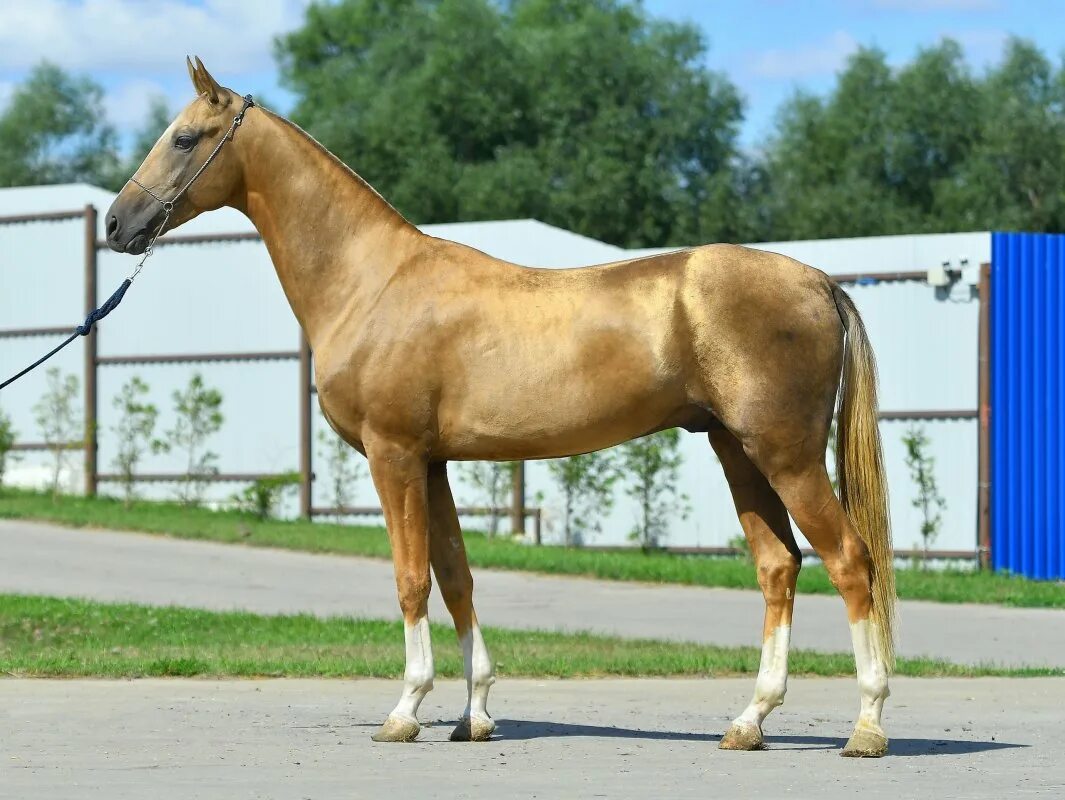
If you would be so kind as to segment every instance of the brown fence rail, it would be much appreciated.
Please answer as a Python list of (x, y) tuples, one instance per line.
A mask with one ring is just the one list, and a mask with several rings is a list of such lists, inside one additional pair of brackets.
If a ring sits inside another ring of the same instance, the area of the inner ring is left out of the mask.
[[(97, 375), (99, 368), (118, 365), (251, 362), (299, 360), (297, 383), (299, 398), (298, 443), (299, 465), (299, 512), (305, 518), (338, 514), (336, 509), (314, 507), (312, 500), (313, 472), (312, 399), (317, 390), (313, 382), (311, 349), (301, 333), (298, 350), (231, 353), (188, 353), (99, 356), (96, 330), (84, 338), (84, 378), (85, 442), (64, 443), (63, 449), (84, 449), (85, 492), (95, 496), (99, 483), (120, 480), (116, 475), (97, 471), (98, 441)], [(924, 420), (928, 421), (975, 420), (979, 421), (979, 494), (977, 550), (970, 552), (945, 551), (943, 558), (972, 558), (978, 553), (982, 564), (987, 565), (990, 545), (990, 450), (988, 438), (990, 357), (987, 349), (990, 295), (990, 265), (981, 265), (979, 335), (979, 409), (882, 411), (879, 416), (882, 421)], [(89, 204), (84, 209), (0, 217), (0, 226), (82, 219), (84, 223), (84, 303), (86, 315), (97, 307), (98, 252), (107, 247), (106, 241), (97, 238), (97, 210)], [(524, 465), (519, 461), (514, 477), (512, 505), (503, 516), (510, 515), (513, 533), (524, 533), (526, 518), (533, 518), (535, 541), (541, 542), (542, 509), (525, 507)], [(262, 241), (256, 231), (212, 234), (166, 235), (154, 244), (158, 247)], [(853, 273), (831, 276), (837, 283), (865, 285), (926, 281), (925, 271), (897, 271), (877, 273)], [(0, 339), (69, 335), (74, 325), (0, 330)], [(240, 482), (272, 477), (272, 473), (221, 473), (203, 480)], [(137, 481), (163, 482), (185, 480), (185, 476), (167, 473), (135, 475)], [(48, 450), (51, 446), (41, 443), (15, 444), (15, 450)], [(732, 553), (731, 548), (696, 548), (700, 554)], [(502, 509), (463, 509), (465, 515), (500, 513)], [(381, 509), (355, 509), (344, 513), (377, 515)], [(695, 552), (690, 548), (666, 548), (671, 552)]]

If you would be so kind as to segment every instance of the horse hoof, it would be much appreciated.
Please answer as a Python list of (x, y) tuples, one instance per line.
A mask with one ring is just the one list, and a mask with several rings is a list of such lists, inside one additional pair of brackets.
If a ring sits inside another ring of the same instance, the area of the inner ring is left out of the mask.
[(420, 731), (420, 724), (413, 718), (390, 715), (378, 731), (371, 737), (374, 742), (411, 742), (416, 739)]
[(757, 726), (733, 723), (720, 742), (719, 748), (725, 750), (752, 751), (765, 749), (762, 733)]
[(462, 717), (450, 736), (450, 741), (487, 741), (496, 728), (495, 722), (490, 718), (480, 717)]
[(882, 731), (875, 730), (863, 727), (855, 730), (841, 753), (842, 757), (865, 758), (878, 758), (884, 756), (888, 751), (888, 740)]

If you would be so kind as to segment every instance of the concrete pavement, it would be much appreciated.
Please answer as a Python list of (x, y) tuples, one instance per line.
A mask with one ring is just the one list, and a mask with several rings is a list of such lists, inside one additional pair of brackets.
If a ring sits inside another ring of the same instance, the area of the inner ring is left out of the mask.
[(452, 743), (445, 741), (466, 694), (461, 681), (441, 681), (422, 706), (424, 721), (438, 720), (413, 745), (373, 744), (369, 738), (399, 691), (394, 681), (215, 681), (193, 680), (94, 681), (0, 680), (0, 797), (4, 800), (144, 800), (325, 800), (342, 797), (467, 798), (798, 798), (841, 799), (1065, 797), (1060, 708), (1065, 707), (1065, 679), (897, 679), (884, 717), (892, 754), (874, 762), (838, 758), (858, 707), (853, 679), (792, 679), (786, 704), (766, 721), (768, 751), (741, 754), (717, 750), (718, 738), (749, 696), (750, 679), (559, 681), (501, 680), (490, 705), (500, 727), (489, 743)]
[[(0, 521), (0, 591), (221, 609), (244, 609), (264, 613), (305, 613), (385, 618), (399, 617), (391, 566), (387, 561), (172, 539), (149, 535), (78, 529), (18, 521)], [(759, 592), (605, 581), (478, 569), (475, 573), (475, 601), (482, 624), (517, 628), (599, 632), (627, 636), (726, 645), (753, 645), (759, 642), (764, 604)], [(1065, 667), (1065, 611), (903, 601), (900, 655), (926, 655), (958, 662)], [(798, 595), (792, 646), (829, 652), (850, 650), (849, 634), (842, 602), (838, 597)], [(430, 616), (441, 621), (449, 619), (435, 589)]]

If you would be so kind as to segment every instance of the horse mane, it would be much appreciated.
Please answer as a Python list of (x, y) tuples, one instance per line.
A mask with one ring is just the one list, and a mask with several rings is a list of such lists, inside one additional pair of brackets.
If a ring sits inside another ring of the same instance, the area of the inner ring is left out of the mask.
[(314, 137), (293, 121), (261, 106), (257, 107), (270, 118), (281, 123), (309, 144), (327, 161), (339, 169), (362, 188), (370, 191), (383, 205), (406, 223), (410, 224), (408, 220), (385, 198), (368, 182), (353, 169), (323, 145)]

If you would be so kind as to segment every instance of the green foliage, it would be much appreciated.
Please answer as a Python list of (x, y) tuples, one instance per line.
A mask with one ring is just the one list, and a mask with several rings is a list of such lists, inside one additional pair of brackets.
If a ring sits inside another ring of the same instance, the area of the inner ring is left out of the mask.
[(673, 428), (624, 443), (619, 449), (621, 469), (628, 481), (626, 491), (638, 504), (637, 524), (629, 536), (645, 550), (658, 547), (667, 531), (670, 517), (686, 518), (689, 510), (688, 499), (676, 486), (682, 459), (679, 449), (680, 434), (678, 429)]
[(745, 561), (752, 564), (754, 563), (749, 541), (744, 534), (740, 533), (727, 540), (727, 545), (737, 551), (740, 557)]
[(234, 497), (238, 507), (244, 512), (252, 514), (259, 520), (267, 520), (275, 517), (281, 502), (287, 494), (296, 488), (300, 480), (300, 474), (295, 471), (261, 478), (254, 481), (239, 494)]
[(112, 463), (118, 471), (127, 507), (135, 496), (135, 475), (137, 466), (143, 456), (151, 450), (157, 451), (162, 447), (153, 437), (158, 415), (156, 405), (143, 401), (149, 390), (148, 385), (135, 375), (120, 388), (112, 403), (120, 417), (111, 430), (116, 435), (117, 451)]
[(589, 533), (602, 531), (602, 520), (613, 506), (613, 486), (619, 477), (616, 454), (610, 451), (601, 451), (548, 461), (548, 469), (562, 492), (564, 504), (563, 529), (565, 545), (584, 545)]
[(503, 515), (503, 507), (508, 493), (512, 486), (512, 481), (517, 462), (467, 462), (460, 465), (460, 469), (465, 479), (471, 484), (478, 494), (477, 501), (483, 503), (488, 509), (488, 536), (492, 539), (498, 532), (500, 519)]
[[(351, 505), (351, 495), (353, 484), (364, 476), (365, 472), (363, 466), (356, 458), (356, 451), (335, 433), (331, 431), (321, 430), (318, 436), (319, 443), (323, 449), (330, 476), (331, 505), (338, 509)], [(343, 514), (337, 514), (338, 522)]]
[(934, 459), (928, 452), (929, 440), (922, 426), (915, 424), (908, 428), (903, 437), (903, 442), (906, 448), (906, 462), (917, 492), (912, 502), (913, 507), (921, 511), (923, 519), (920, 530), (926, 554), (942, 528), (941, 510), (946, 507), (946, 501), (939, 492), (934, 472)]
[(79, 387), (79, 379), (73, 374), (62, 376), (58, 367), (52, 367), (46, 371), (46, 392), (33, 407), (36, 423), (53, 459), (50, 489), (55, 498), (59, 494), (62, 469), (67, 464), (70, 451), (65, 446), (70, 443), (82, 441), (84, 432), (81, 416), (75, 405)]
[(195, 373), (184, 390), (177, 390), (172, 393), (176, 418), (174, 427), (167, 431), (165, 440), (159, 445), (161, 450), (175, 450), (181, 453), (186, 463), (184, 480), (180, 483), (179, 498), (185, 505), (194, 505), (200, 502), (207, 483), (204, 478), (217, 473), (217, 454), (205, 448), (208, 438), (220, 429), (224, 420), (221, 408), (223, 398), (220, 392), (205, 385), (201, 374)]
[(742, 112), (738, 91), (726, 78), (705, 68), (706, 43), (694, 26), (651, 19), (639, 3), (622, 0), (518, 0), (502, 3), (485, 0), (343, 0), (337, 3), (308, 5), (303, 27), (278, 39), (276, 48), (284, 83), (299, 96), (293, 118), (362, 175), (415, 223), (531, 217), (620, 245), (637, 246), (745, 237), (736, 138)]
[(0, 490), (2, 490), (5, 476), (7, 468), (10, 463), (18, 458), (12, 451), (16, 438), (16, 434), (10, 417), (0, 408)]

